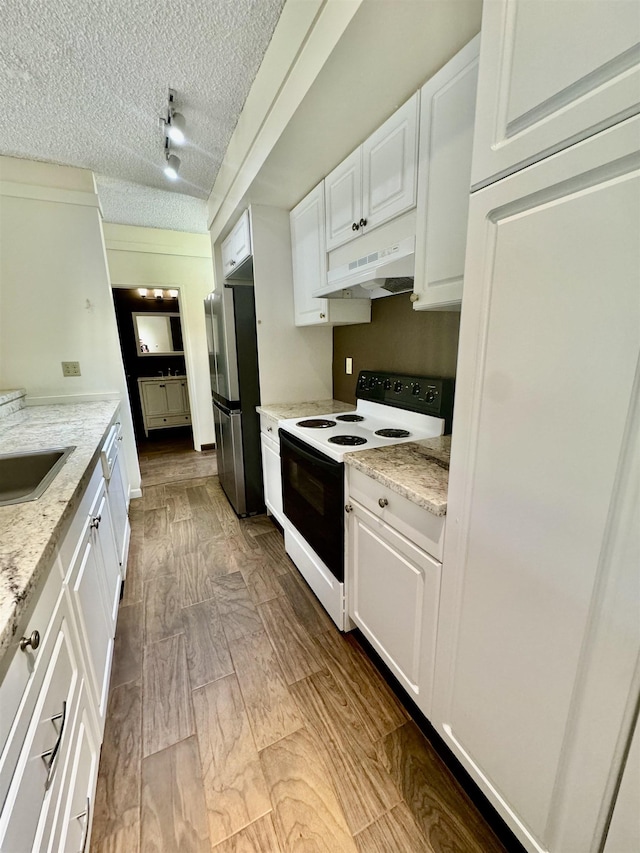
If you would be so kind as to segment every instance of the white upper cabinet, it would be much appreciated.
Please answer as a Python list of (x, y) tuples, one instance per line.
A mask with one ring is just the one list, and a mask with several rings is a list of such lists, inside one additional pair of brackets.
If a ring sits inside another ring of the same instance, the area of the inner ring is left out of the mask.
[(370, 322), (371, 308), (370, 299), (331, 299), (313, 298), (312, 293), (326, 284), (327, 266), (325, 227), (324, 186), (321, 182), (290, 212), (295, 318), (296, 326), (313, 325), (330, 325)]
[(228, 236), (221, 245), (223, 272), (225, 278), (233, 277), (234, 272), (252, 255), (251, 229), (248, 208), (242, 215)]
[(418, 93), (399, 109), (370, 137), (331, 173), (325, 179), (326, 223), (327, 250), (331, 250), (357, 237), (366, 229), (374, 228), (415, 206), (417, 178), (418, 110)]
[(472, 185), (478, 187), (521, 168), (638, 112), (640, 87), (640, 13), (637, 0), (584, 0), (580, 2), (529, 0), (491, 0), (484, 4), (482, 25), (481, 74), (479, 79), (472, 175)]
[(359, 223), (362, 218), (362, 150), (360, 146), (326, 177), (324, 182), (326, 206), (326, 249), (331, 250), (356, 237), (360, 227)]
[(416, 268), (412, 301), (415, 310), (443, 308), (459, 305), (462, 295), (468, 213), (480, 36), (477, 36), (434, 76), (421, 90), (419, 167), (416, 235)]

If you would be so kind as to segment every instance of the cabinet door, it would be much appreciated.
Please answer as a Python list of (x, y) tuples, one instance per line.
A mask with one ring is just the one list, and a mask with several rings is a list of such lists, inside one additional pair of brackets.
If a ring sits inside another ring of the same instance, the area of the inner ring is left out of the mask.
[(120, 595), (121, 578), (119, 554), (117, 549), (115, 532), (105, 484), (95, 515), (98, 520), (98, 525), (92, 529), (92, 535), (94, 542), (100, 550), (100, 563), (107, 617), (111, 628), (112, 637), (114, 636)]
[(181, 414), (188, 410), (186, 399), (186, 384), (185, 380), (172, 380), (166, 382), (166, 414), (174, 415), (175, 414)]
[(327, 323), (327, 299), (314, 298), (311, 294), (326, 284), (327, 263), (325, 229), (324, 187), (321, 183), (290, 212), (295, 321), (298, 326)]
[(632, 118), (471, 196), (447, 516), (455, 521), (445, 539), (434, 719), (440, 733), (528, 849), (576, 853), (599, 848), (598, 815), (610, 796), (609, 780), (620, 760), (618, 744), (634, 701), (634, 668), (640, 651), (637, 568), (640, 563), (637, 484), (640, 480), (640, 302), (637, 295), (640, 278), (640, 118)]
[(100, 744), (94, 732), (86, 699), (83, 692), (78, 717), (78, 723), (74, 736), (74, 746), (64, 792), (61, 811), (53, 850), (57, 853), (84, 853), (89, 850), (89, 840), (93, 815), (92, 807), (97, 777), (100, 751)]
[(279, 449), (278, 444), (262, 434), (261, 439), (263, 477), (265, 497), (265, 503), (268, 509), (276, 518), (280, 524), (284, 524), (281, 471)]
[(251, 255), (251, 232), (250, 225), (249, 212), (247, 209), (242, 215), (221, 247), (223, 270), (225, 275), (233, 271), (233, 269), (239, 265)]
[(419, 96), (417, 92), (373, 134), (362, 144), (362, 170), (363, 220), (368, 230), (377, 226), (415, 206), (417, 186), (418, 132), (418, 114)]
[(637, 0), (591, 0), (584, 2), (533, 0), (492, 0), (483, 5), (482, 38), (472, 173), (472, 184), (477, 187), (517, 170), (638, 112), (638, 94), (640, 90), (640, 17)]
[(420, 310), (458, 305), (461, 301), (463, 282), (470, 186), (471, 162), (477, 81), (479, 39), (478, 35), (425, 85), (421, 92), (420, 129), (420, 155), (416, 234), (416, 271), (414, 283), (414, 309)]
[(435, 651), (441, 565), (391, 527), (358, 504), (354, 502), (349, 517), (348, 540), (348, 613), (426, 715), (430, 713)]
[(84, 658), (89, 675), (96, 708), (102, 725), (106, 711), (109, 678), (113, 647), (113, 633), (111, 621), (107, 614), (110, 606), (105, 601), (102, 558), (99, 545), (88, 520), (68, 576), (69, 589), (71, 594)]
[(152, 417), (166, 415), (168, 405), (167, 398), (167, 387), (165, 382), (154, 382), (145, 382), (141, 383), (144, 411), (147, 418)]
[(108, 496), (117, 554), (122, 580), (125, 576), (130, 533), (130, 525), (128, 516), (127, 497), (124, 484), (122, 451), (120, 451), (116, 459), (108, 485)]
[(326, 247), (328, 251), (358, 236), (362, 214), (362, 148), (359, 147), (325, 178), (324, 183), (326, 223)]

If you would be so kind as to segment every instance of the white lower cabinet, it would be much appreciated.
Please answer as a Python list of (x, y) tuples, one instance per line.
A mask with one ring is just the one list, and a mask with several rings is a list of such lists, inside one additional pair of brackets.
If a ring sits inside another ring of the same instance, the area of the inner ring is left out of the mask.
[(115, 620), (120, 587), (119, 565), (116, 554), (104, 481), (100, 478), (97, 493), (92, 501), (74, 557), (66, 576), (66, 583), (71, 596), (74, 613), (76, 618), (81, 646), (102, 730), (106, 711), (109, 678), (115, 631)]
[[(351, 470), (347, 476), (348, 487), (347, 510), (347, 603), (349, 615), (424, 714), (430, 716), (431, 708), (441, 573), (441, 563), (398, 530), (398, 525), (407, 531), (409, 524), (402, 516), (403, 497), (393, 494), (374, 480)], [(375, 513), (353, 498), (364, 491), (379, 507), (380, 511)], [(427, 511), (413, 505), (414, 509), (427, 515)]]
[(18, 634), (0, 686), (0, 849), (3, 853), (26, 853), (32, 851), (83, 853), (87, 850), (107, 700), (121, 578), (121, 560), (127, 557), (119, 552), (112, 522), (113, 508), (110, 504), (112, 493), (116, 504), (120, 498), (111, 476), (108, 491), (101, 462), (97, 463), (64, 540), (60, 544), (27, 619), (20, 627), (25, 640), (37, 631), (41, 639), (35, 650), (30, 645), (20, 646)]
[(64, 795), (60, 797), (55, 831), (50, 838), (46, 853), (85, 853), (88, 849), (93, 813), (94, 793), (100, 755), (100, 740), (95, 731), (95, 725), (92, 718), (88, 697), (84, 685), (81, 690), (72, 738), (74, 746), (67, 763)]
[(49, 658), (43, 683), (36, 702), (0, 818), (0, 849), (5, 853), (22, 853), (33, 849), (38, 851), (46, 840), (60, 786), (61, 767), (69, 745), (69, 721), (75, 705), (79, 678), (79, 664), (66, 599), (62, 595), (53, 617), (50, 646), (46, 652)]
[(276, 442), (261, 434), (263, 477), (265, 497), (265, 503), (269, 512), (283, 525), (283, 506), (279, 446)]

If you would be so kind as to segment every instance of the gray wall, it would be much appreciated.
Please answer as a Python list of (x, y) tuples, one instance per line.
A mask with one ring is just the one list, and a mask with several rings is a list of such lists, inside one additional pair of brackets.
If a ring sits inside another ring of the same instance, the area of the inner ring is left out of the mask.
[[(413, 310), (408, 293), (372, 300), (372, 320), (370, 324), (335, 327), (333, 334), (333, 395), (335, 399), (355, 403), (355, 387), (358, 374), (361, 369), (394, 371), (436, 377), (455, 377), (460, 317), (460, 312), (425, 311), (419, 312)], [(345, 357), (353, 357), (353, 375), (345, 375)]]

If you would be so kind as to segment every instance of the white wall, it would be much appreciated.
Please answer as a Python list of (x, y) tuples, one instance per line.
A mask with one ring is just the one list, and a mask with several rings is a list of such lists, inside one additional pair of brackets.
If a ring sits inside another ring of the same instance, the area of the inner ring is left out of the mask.
[[(117, 398), (122, 400), (127, 468), (132, 489), (139, 490), (140, 480), (130, 409), (120, 351), (103, 241), (101, 217), (92, 172), (0, 156), (0, 387), (26, 387), (30, 402), (63, 402), (71, 400)], [(81, 377), (63, 377), (61, 365), (62, 361), (80, 361)]]
[(203, 305), (204, 299), (214, 286), (210, 241), (208, 235), (105, 223), (104, 230), (110, 278), (113, 287), (169, 287), (178, 289), (185, 351), (185, 356), (195, 445), (196, 449), (215, 442), (209, 375), (208, 354)]
[(332, 329), (327, 327), (295, 327), (294, 322), (293, 285), (289, 215), (287, 211), (268, 206), (252, 205), (250, 209), (251, 217), (254, 275), (261, 399), (262, 403), (290, 402), (332, 398)]

